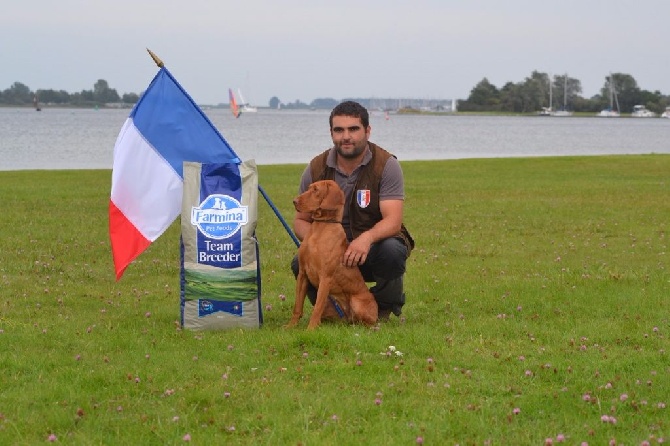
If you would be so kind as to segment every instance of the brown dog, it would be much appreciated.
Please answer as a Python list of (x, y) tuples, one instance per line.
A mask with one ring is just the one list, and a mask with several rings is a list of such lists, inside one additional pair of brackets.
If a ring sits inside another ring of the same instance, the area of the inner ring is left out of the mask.
[(368, 325), (376, 323), (378, 316), (378, 307), (374, 297), (367, 287), (358, 267), (347, 267), (342, 264), (342, 259), (348, 244), (344, 230), (341, 224), (345, 201), (343, 192), (335, 181), (329, 180), (314, 182), (307, 190), (293, 201), (297, 212), (311, 212), (312, 220), (311, 229), (299, 247), (298, 253), (299, 271), (296, 284), (296, 298), (292, 317), (287, 326), (294, 327), (303, 315), (303, 308), (309, 281), (318, 291), (315, 305), (307, 329), (314, 329), (319, 326), (322, 319), (331, 319), (340, 317), (329, 296), (335, 299), (343, 314), (342, 318), (350, 322), (361, 322)]

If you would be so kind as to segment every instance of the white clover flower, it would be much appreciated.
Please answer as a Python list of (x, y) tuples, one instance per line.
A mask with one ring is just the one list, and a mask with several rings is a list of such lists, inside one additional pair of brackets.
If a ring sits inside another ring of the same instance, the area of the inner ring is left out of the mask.
[(403, 353), (400, 351), (395, 351), (396, 356), (403, 356)]
[(391, 346), (388, 347), (388, 350), (392, 352), (394, 352), (396, 349), (396, 347), (391, 345)]

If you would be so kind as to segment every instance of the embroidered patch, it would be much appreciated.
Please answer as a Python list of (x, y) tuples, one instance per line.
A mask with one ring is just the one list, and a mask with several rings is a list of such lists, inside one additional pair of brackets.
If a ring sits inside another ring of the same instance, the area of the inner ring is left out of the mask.
[(370, 194), (371, 196), (370, 190), (358, 190), (356, 194), (357, 202), (360, 208), (366, 208), (370, 203)]

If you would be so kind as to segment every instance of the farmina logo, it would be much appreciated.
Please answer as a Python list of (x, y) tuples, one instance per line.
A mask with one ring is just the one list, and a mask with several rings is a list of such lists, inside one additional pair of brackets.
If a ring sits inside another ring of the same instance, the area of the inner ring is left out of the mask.
[(191, 218), (191, 224), (198, 227), (201, 233), (208, 237), (218, 240), (229, 238), (235, 234), (242, 226), (248, 224), (248, 206), (243, 206), (234, 198), (230, 196), (221, 194), (212, 194), (202, 201), (199, 207), (192, 207)]

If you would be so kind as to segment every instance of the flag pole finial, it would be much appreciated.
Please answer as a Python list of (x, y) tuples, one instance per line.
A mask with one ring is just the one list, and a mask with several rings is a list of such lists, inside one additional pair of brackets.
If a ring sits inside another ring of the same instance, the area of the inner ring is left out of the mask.
[(164, 63), (163, 62), (157, 55), (147, 48), (148, 53), (159, 68), (163, 68), (164, 67)]

